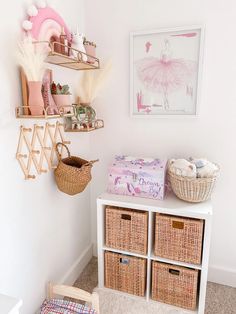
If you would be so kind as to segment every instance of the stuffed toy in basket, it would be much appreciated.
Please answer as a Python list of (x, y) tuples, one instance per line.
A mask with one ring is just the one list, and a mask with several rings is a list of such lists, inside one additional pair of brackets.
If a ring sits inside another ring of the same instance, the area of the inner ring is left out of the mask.
[[(65, 144), (61, 143), (56, 143), (56, 150), (59, 162), (57, 167), (54, 172), (56, 182), (59, 190), (65, 193), (70, 195), (74, 195), (80, 193), (85, 189), (87, 185), (91, 180), (92, 176), (91, 175), (91, 169), (94, 163), (99, 160), (88, 161), (81, 158), (75, 156), (71, 156), (68, 148)], [(60, 154), (58, 148), (60, 144), (65, 147), (69, 156), (63, 159)]]
[(168, 175), (171, 187), (175, 195), (182, 200), (194, 203), (202, 202), (210, 199), (213, 190), (215, 186), (216, 181), (218, 177), (220, 168), (217, 164), (211, 162), (206, 159), (202, 158), (199, 159), (195, 158), (189, 158), (189, 160), (183, 159), (173, 159), (169, 161), (168, 166)]

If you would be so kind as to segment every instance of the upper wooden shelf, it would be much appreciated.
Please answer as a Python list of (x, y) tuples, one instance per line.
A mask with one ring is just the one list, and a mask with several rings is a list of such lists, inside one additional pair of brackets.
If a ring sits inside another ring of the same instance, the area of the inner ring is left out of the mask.
[[(100, 63), (98, 58), (88, 55), (87, 54), (69, 46), (56, 42), (50, 43), (48, 41), (49, 48), (50, 50), (48, 56), (45, 61), (46, 62), (52, 64), (58, 65), (64, 67), (75, 70), (88, 70), (99, 69), (100, 67)], [(62, 50), (69, 51), (70, 55), (59, 53), (58, 50)], [(91, 62), (87, 62), (83, 61), (83, 56), (86, 56), (90, 61)], [(38, 43), (40, 42), (35, 42)]]

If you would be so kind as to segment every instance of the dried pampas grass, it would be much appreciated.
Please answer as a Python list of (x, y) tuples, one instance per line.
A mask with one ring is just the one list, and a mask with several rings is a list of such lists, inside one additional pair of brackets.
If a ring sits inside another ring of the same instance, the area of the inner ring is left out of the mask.
[(91, 71), (85, 71), (80, 81), (80, 83), (78, 87), (78, 96), (79, 98), (81, 103), (92, 103), (98, 95), (105, 84), (110, 73), (112, 66), (112, 65), (111, 61), (107, 61), (101, 68), (102, 69)]
[(45, 65), (44, 60), (46, 59), (48, 52), (46, 47), (45, 44), (39, 44), (35, 45), (33, 42), (31, 37), (26, 37), (24, 40), (18, 43), (18, 48), (19, 48), (16, 54), (17, 61), (19, 65), (23, 68), (24, 71), (28, 81), (42, 81), (45, 69)]

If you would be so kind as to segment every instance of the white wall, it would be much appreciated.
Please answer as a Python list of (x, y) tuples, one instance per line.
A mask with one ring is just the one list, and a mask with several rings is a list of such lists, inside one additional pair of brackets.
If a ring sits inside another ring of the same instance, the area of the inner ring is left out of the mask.
[[(114, 154), (120, 153), (141, 156), (175, 157), (182, 156), (205, 156), (221, 165), (221, 175), (213, 198), (214, 216), (210, 262), (210, 280), (236, 286), (236, 256), (235, 243), (236, 235), (235, 222), (236, 218), (235, 201), (235, 155), (236, 151), (234, 137), (236, 133), (236, 87), (235, 36), (236, 22), (235, 17), (236, 5), (234, 0), (221, 1), (217, 0), (181, 0), (177, 1), (169, 0), (122, 0), (118, 1), (102, 0), (96, 1), (86, 0), (86, 24), (87, 36), (98, 43), (98, 55), (103, 58), (112, 56), (114, 69), (109, 85), (97, 105), (98, 114), (105, 119), (105, 129), (91, 134), (92, 153), (94, 157), (101, 157), (100, 167), (95, 167), (95, 174), (91, 192), (92, 212), (92, 238), (96, 243), (96, 209), (95, 198), (106, 188), (107, 178), (107, 167)], [(162, 27), (186, 26), (202, 23), (206, 25), (205, 62), (202, 89), (202, 98), (200, 110), (200, 116), (194, 119), (185, 118), (147, 119), (132, 119), (129, 115), (129, 33), (133, 31), (154, 29)]]
[[(0, 293), (22, 298), (24, 303), (22, 314), (32, 314), (40, 305), (45, 296), (45, 283), (50, 280), (57, 282), (63, 280), (71, 280), (76, 279), (67, 272), (74, 266), (76, 271), (80, 257), (87, 251), (91, 255), (90, 214), (89, 202), (90, 198), (90, 189), (75, 197), (66, 196), (57, 190), (52, 173), (44, 174), (33, 181), (25, 181), (23, 174), (15, 158), (19, 133), (20, 124), (32, 126), (36, 121), (20, 121), (15, 119), (14, 112), (14, 106), (21, 104), (20, 83), (14, 56), (14, 52), (20, 31), (20, 21), (25, 15), (26, 1), (6, 1), (0, 13), (1, 26), (0, 31), (1, 44), (0, 55), (0, 79), (1, 83), (0, 112), (0, 196)], [(84, 12), (83, 1), (72, 0), (68, 2), (55, 0), (51, 2), (69, 24), (79, 24), (82, 31), (84, 23)], [(73, 142), (71, 149), (73, 153), (88, 157), (89, 149), (89, 138), (87, 134), (66, 134)], [(56, 79), (75, 84), (78, 76), (75, 71), (63, 70), (63, 68), (55, 67), (54, 75)], [(45, 122), (37, 121), (44, 124)]]

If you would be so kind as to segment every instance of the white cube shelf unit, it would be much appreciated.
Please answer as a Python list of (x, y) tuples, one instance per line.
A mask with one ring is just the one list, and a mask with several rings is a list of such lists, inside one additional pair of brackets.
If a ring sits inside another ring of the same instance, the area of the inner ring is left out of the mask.
[[(97, 198), (97, 218), (98, 264), (98, 272), (99, 288), (107, 289), (104, 285), (104, 276), (105, 272), (104, 267), (104, 252), (107, 251), (118, 253), (131, 256), (141, 257), (147, 260), (146, 293), (143, 299), (149, 302), (154, 302), (157, 306), (157, 313), (166, 313), (185, 314), (189, 313), (204, 314), (207, 280), (211, 230), (212, 210), (212, 206), (210, 201), (195, 204), (182, 201), (178, 199), (174, 196), (170, 195), (163, 201), (128, 196), (116, 195), (105, 193)], [(203, 219), (204, 221), (204, 229), (202, 249), (202, 261), (200, 265), (191, 264), (187, 263), (154, 256), (153, 250), (154, 246), (154, 225), (155, 213), (158, 213), (188, 218)], [(192, 311), (155, 301), (151, 300), (151, 268), (152, 260), (199, 270), (200, 271), (199, 284), (199, 290), (196, 310)], [(139, 254), (107, 247), (105, 243), (105, 210), (106, 206), (111, 206), (146, 211), (149, 213), (148, 218), (148, 249), (146, 255)], [(115, 293), (128, 295), (134, 298), (142, 298), (114, 290), (111, 290)]]

